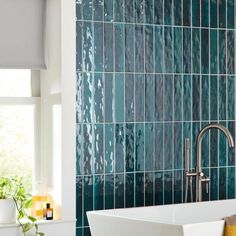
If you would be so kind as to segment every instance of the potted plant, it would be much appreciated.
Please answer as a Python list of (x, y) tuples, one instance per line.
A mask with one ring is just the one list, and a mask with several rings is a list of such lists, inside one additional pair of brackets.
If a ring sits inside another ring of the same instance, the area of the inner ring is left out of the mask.
[(28, 214), (27, 209), (31, 208), (32, 201), (32, 197), (28, 194), (27, 194), (23, 184), (22, 183), (22, 177), (9, 177), (11, 178), (4, 177), (0, 177), (0, 223), (15, 223), (17, 219), (17, 221), (21, 227), (23, 235), (26, 236), (27, 232), (28, 232), (34, 229), (34, 236), (44, 236), (44, 233), (38, 231), (38, 226), (36, 222), (37, 220), (33, 217)]

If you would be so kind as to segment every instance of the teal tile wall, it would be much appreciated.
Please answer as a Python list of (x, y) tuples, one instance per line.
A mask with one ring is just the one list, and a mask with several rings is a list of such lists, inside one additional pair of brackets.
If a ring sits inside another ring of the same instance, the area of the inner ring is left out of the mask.
[[(185, 183), (183, 172), (184, 163), (183, 156), (183, 148), (184, 138), (190, 138), (192, 151), (191, 168), (195, 168), (196, 158), (196, 136), (201, 128), (211, 122), (219, 122), (226, 126), (235, 137), (235, 16), (236, 4), (234, 0), (76, 0), (77, 16), (77, 107), (77, 175), (76, 179), (77, 201), (77, 236), (90, 236), (86, 211), (93, 210), (179, 203), (183, 202)], [(204, 191), (204, 200), (235, 198), (235, 151), (228, 148), (225, 138), (216, 131), (211, 131), (203, 141), (202, 164), (205, 173), (211, 177), (209, 194)]]

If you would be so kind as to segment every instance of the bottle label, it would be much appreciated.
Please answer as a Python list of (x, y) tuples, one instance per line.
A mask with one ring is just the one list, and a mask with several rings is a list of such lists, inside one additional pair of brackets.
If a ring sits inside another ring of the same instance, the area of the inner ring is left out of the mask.
[(50, 210), (48, 211), (47, 212), (47, 218), (52, 218), (53, 214), (54, 213)]

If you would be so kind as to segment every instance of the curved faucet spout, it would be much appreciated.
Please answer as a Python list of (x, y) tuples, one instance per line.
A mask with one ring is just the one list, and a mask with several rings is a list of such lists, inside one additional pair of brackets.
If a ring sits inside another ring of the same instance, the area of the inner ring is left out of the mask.
[(227, 139), (230, 147), (234, 147), (234, 141), (232, 136), (228, 129), (223, 126), (219, 124), (209, 124), (200, 131), (197, 137), (197, 156), (196, 175), (196, 201), (202, 201), (202, 178), (204, 174), (202, 173), (201, 160), (201, 146), (202, 140), (207, 132), (212, 129), (217, 129), (223, 132)]

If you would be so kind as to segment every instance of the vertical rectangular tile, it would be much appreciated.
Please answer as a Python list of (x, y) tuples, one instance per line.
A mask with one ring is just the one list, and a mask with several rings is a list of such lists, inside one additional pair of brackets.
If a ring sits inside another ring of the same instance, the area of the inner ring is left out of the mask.
[(173, 172), (171, 171), (168, 171), (164, 172), (164, 204), (172, 204), (173, 202), (173, 187), (172, 189), (173, 183)]
[(182, 7), (182, 1), (177, 0), (173, 0), (174, 10), (174, 25), (176, 25), (181, 26), (182, 24), (182, 18), (183, 20), (182, 14), (183, 8), (182, 10), (183, 5)]
[(183, 31), (182, 31), (183, 29), (179, 27), (175, 27), (177, 28), (174, 28), (174, 72), (176, 73), (180, 73), (182, 72), (183, 64), (183, 56), (182, 58), (183, 52), (183, 47), (182, 43), (181, 43), (183, 39), (182, 40)]
[(91, 22), (84, 22), (83, 25), (83, 62), (83, 71), (91, 71), (94, 67), (93, 61), (94, 59), (94, 47), (93, 49), (94, 34)]
[(93, 17), (94, 21), (104, 21), (104, 17), (103, 19), (104, 13), (103, 15), (104, 9), (104, 0), (93, 0)]
[(227, 28), (232, 29), (234, 29), (235, 25), (234, 15), (235, 13), (234, 14), (235, 9), (234, 11), (235, 7), (235, 1), (233, 0), (227, 0), (227, 14), (226, 12), (227, 16)]
[(128, 72), (134, 72), (134, 38), (134, 25), (130, 24), (126, 24), (125, 27), (125, 71)]
[(133, 122), (134, 120), (134, 74), (126, 74), (125, 77), (125, 121), (128, 122)]
[(80, 123), (83, 122), (83, 73), (79, 72), (77, 72), (76, 75), (77, 78), (76, 83), (76, 123)]
[(94, 127), (94, 138), (95, 136), (94, 145), (94, 166), (95, 174), (102, 174), (104, 171), (104, 157), (103, 142), (104, 136), (103, 125), (99, 124), (96, 124)]
[(220, 54), (219, 59), (219, 73), (222, 74), (226, 74), (226, 31), (224, 30), (219, 30), (219, 56)]
[(145, 28), (145, 72), (148, 73), (153, 73), (154, 71), (154, 37), (154, 30), (153, 26), (146, 25)]
[(210, 116), (209, 118), (209, 101), (210, 93), (209, 95), (210, 87), (210, 83), (209, 76), (207, 75), (202, 75), (201, 78), (201, 117), (203, 121), (209, 120)]
[(226, 120), (226, 76), (220, 75), (219, 78), (219, 119), (222, 120)]
[(226, 168), (219, 168), (219, 200), (225, 200), (227, 196), (226, 195), (226, 186), (227, 188), (226, 184), (227, 182), (226, 173)]
[(114, 91), (114, 78), (113, 74), (109, 73), (106, 73), (105, 76), (105, 95), (104, 93), (105, 104), (104, 109), (105, 107), (105, 122), (110, 122), (114, 121), (114, 115), (115, 111), (114, 106), (115, 101), (114, 100), (115, 96)]
[(124, 25), (122, 24), (114, 24), (114, 28), (115, 44), (115, 71), (118, 72), (124, 72), (124, 67), (125, 49), (125, 40), (124, 29)]
[[(234, 166), (235, 164), (235, 147), (228, 147), (228, 166)], [(231, 134), (234, 139), (234, 143), (235, 141), (235, 121), (228, 121), (228, 126), (227, 124), (228, 130), (229, 130)]]
[[(192, 136), (192, 123), (190, 122), (183, 122), (183, 143), (186, 138), (190, 139), (190, 146), (192, 150), (192, 146), (191, 145), (193, 144), (194, 140)], [(190, 163), (190, 167), (192, 167), (191, 164), (192, 164), (191, 161), (193, 156), (191, 156), (191, 159), (189, 165)], [(190, 153), (191, 155), (191, 150)], [(184, 165), (185, 167), (185, 162)]]
[(184, 144), (182, 140), (182, 136), (183, 128), (181, 123), (174, 123), (174, 169), (182, 169), (183, 167), (183, 146)]
[(219, 0), (219, 15), (218, 28), (226, 28), (226, 1), (228, 0)]
[(136, 123), (135, 126), (135, 171), (143, 171), (144, 169), (144, 143), (145, 131), (144, 124), (142, 123)]
[[(218, 136), (219, 144), (219, 166), (226, 166), (227, 164), (228, 153), (227, 152), (227, 147), (228, 143), (227, 143), (225, 135), (221, 132), (219, 132), (219, 138)], [(220, 122), (220, 124), (224, 126), (225, 128), (226, 126), (226, 122)]]
[(180, 170), (176, 171), (174, 171), (174, 203), (182, 203), (183, 201), (182, 197), (183, 189), (182, 190), (183, 182), (182, 173), (184, 173)]
[(197, 147), (197, 141), (196, 143), (197, 137), (201, 129), (201, 123), (199, 122), (193, 122), (192, 125), (192, 146), (191, 150), (192, 154), (192, 161), (191, 168), (195, 168), (197, 161), (196, 153)]
[(173, 68), (173, 41), (172, 28), (168, 27), (165, 27), (164, 30), (164, 72), (168, 73), (172, 73), (174, 71)]
[(103, 176), (105, 177), (105, 184), (104, 189), (105, 187), (105, 193), (104, 197), (105, 199), (105, 203), (104, 208), (107, 209), (113, 209), (114, 207), (114, 176), (113, 174), (111, 175), (107, 175)]
[(154, 168), (154, 125), (151, 123), (146, 123), (145, 126), (145, 170), (148, 171), (152, 171)]
[(234, 120), (235, 118), (235, 98), (234, 100), (235, 94), (235, 77), (233, 76), (227, 76), (227, 101), (228, 99), (227, 108), (227, 119), (230, 120)]
[(76, 0), (76, 18), (77, 22), (78, 20), (82, 20), (82, 1), (78, 0)]
[(191, 22), (191, 0), (183, 0), (183, 25), (186, 26), (190, 26)]
[(144, 177), (144, 173), (142, 173), (136, 172), (135, 175), (135, 184), (136, 182), (135, 187), (135, 207), (139, 207), (144, 206), (144, 188), (145, 186), (144, 181), (145, 181)]
[(155, 72), (158, 73), (162, 73), (163, 71), (163, 30), (162, 30), (163, 28), (159, 26), (156, 26), (155, 29)]
[(115, 22), (123, 22), (124, 20), (124, 0), (114, 0), (114, 18)]
[(175, 75), (174, 78), (174, 120), (177, 121), (182, 121), (183, 119), (183, 103), (182, 99), (183, 97), (182, 90), (183, 86), (182, 75)]
[(183, 78), (183, 117), (184, 121), (190, 121), (192, 118), (191, 111), (192, 101), (191, 103), (192, 86), (191, 75), (184, 75)]
[(210, 0), (210, 27), (213, 28), (217, 28), (217, 21), (218, 23), (217, 19), (218, 15), (217, 12), (217, 0)]
[(83, 6), (82, 4), (83, 21), (84, 20), (92, 20), (92, 15), (93, 5), (93, 1), (91, 0), (87, 0), (89, 1), (82, 1)]
[(192, 72), (195, 73), (199, 73), (201, 72), (200, 67), (201, 60), (200, 59), (200, 30), (195, 28), (193, 28), (192, 31)]
[(105, 173), (113, 173), (114, 171), (115, 164), (114, 147), (114, 134), (115, 130), (114, 129), (114, 125), (112, 124), (105, 124), (105, 151), (104, 149), (105, 154), (105, 158), (104, 162), (105, 168)]
[(124, 74), (115, 74), (115, 121), (118, 122), (123, 122), (124, 120), (124, 95), (125, 95), (124, 91), (125, 89)]
[(210, 120), (217, 120), (218, 118), (218, 93), (217, 95), (218, 87), (218, 80), (217, 76), (210, 76)]
[(88, 220), (86, 214), (87, 211), (89, 211), (93, 210), (93, 196), (94, 198), (93, 191), (93, 176), (89, 175), (91, 176), (84, 176), (84, 181), (83, 198), (83, 202), (84, 206), (83, 217), (84, 226), (88, 226)]
[(125, 149), (125, 155), (126, 155), (125, 159), (126, 167), (125, 165), (126, 172), (130, 172), (134, 171), (134, 164), (135, 160), (134, 153), (134, 124), (126, 124), (126, 128), (125, 133), (126, 137), (125, 142), (126, 142)]
[(156, 172), (155, 175), (155, 205), (163, 205), (164, 201), (164, 191), (163, 193), (164, 187), (164, 173), (162, 172)]
[(104, 176), (102, 175), (95, 175), (94, 178), (94, 186), (93, 184), (94, 190), (93, 188), (94, 196), (93, 195), (94, 202), (94, 210), (100, 210), (104, 209), (104, 180)]
[(90, 228), (89, 227), (85, 227), (83, 230), (83, 236), (92, 236), (91, 233)]
[(76, 227), (82, 227), (82, 225), (83, 219), (82, 221), (83, 213), (83, 177), (81, 176), (77, 176), (76, 179), (76, 219), (77, 217)]
[(138, 72), (143, 73), (144, 71), (144, 26), (142, 25), (135, 25), (135, 72), (138, 73)]
[(227, 189), (228, 194), (227, 198), (230, 199), (234, 199), (235, 197), (235, 168), (233, 167), (229, 167), (228, 169), (227, 167), (228, 173)]
[(134, 207), (135, 203), (134, 204), (135, 197), (134, 180), (134, 173), (130, 173), (125, 175), (125, 205), (126, 209), (128, 207)]
[(155, 170), (163, 170), (164, 165), (163, 152), (164, 143), (163, 140), (163, 123), (156, 123), (155, 126), (154, 140), (155, 144), (155, 156), (154, 160), (155, 164)]
[(125, 182), (124, 178), (124, 174), (123, 173), (121, 174), (116, 174), (115, 177), (115, 208), (123, 208), (125, 207), (124, 196)]
[(164, 24), (167, 25), (172, 25), (173, 23), (173, 11), (172, 0), (165, 0), (164, 3)]
[(146, 0), (145, 2), (144, 0), (145, 16), (145, 23), (148, 24), (153, 24), (154, 20), (154, 14), (153, 16), (154, 10), (154, 1), (152, 0)]
[(155, 105), (154, 103), (155, 99), (155, 84), (154, 75), (150, 74), (146, 74), (145, 77), (145, 121), (154, 121)]
[(113, 14), (114, 10), (113, 9), (114, 3), (112, 3), (116, 0), (104, 0), (104, 21), (107, 21), (112, 22), (114, 18)]
[(164, 126), (164, 145), (164, 168), (165, 170), (169, 170), (173, 169), (173, 145), (174, 147), (173, 138), (173, 134), (174, 136), (173, 129), (173, 124), (171, 123), (165, 123)]
[(200, 75), (193, 75), (192, 78), (192, 85), (194, 89), (192, 91), (192, 104), (193, 120), (200, 120), (200, 99), (199, 99), (201, 94), (200, 93)]
[(154, 3), (154, 24), (158, 24), (159, 25), (163, 24), (163, 20), (164, 8), (163, 10), (164, 6), (163, 5), (164, 1), (162, 0), (155, 0)]
[(200, 0), (196, 0), (192, 1), (192, 26), (199, 27), (200, 25)]
[(136, 74), (135, 77), (135, 121), (138, 122), (143, 122), (145, 119), (144, 109), (145, 97), (145, 86), (144, 75), (142, 74)]
[(201, 72), (205, 74), (208, 74), (209, 72), (209, 30), (207, 29), (201, 29), (201, 68), (202, 68)]
[(91, 174), (94, 172), (93, 163), (93, 134), (92, 125), (87, 124), (83, 126), (83, 142), (84, 146), (83, 148), (84, 152), (83, 169), (83, 174)]
[(76, 24), (76, 33), (77, 31), (76, 36), (76, 69), (80, 71), (82, 70), (83, 56), (83, 23), (81, 21), (77, 21)]
[(124, 125), (122, 124), (116, 124), (115, 127), (115, 172), (123, 172), (124, 170), (124, 160), (125, 142), (124, 129)]
[(174, 79), (172, 75), (165, 75), (164, 80), (164, 119), (165, 121), (169, 121), (173, 120), (173, 105), (174, 83)]
[(234, 31), (230, 30), (231, 31), (227, 31), (227, 74), (235, 74), (235, 35)]
[(113, 24), (109, 23), (105, 23), (104, 26), (104, 68), (106, 72), (113, 72), (114, 70), (114, 65), (113, 44), (114, 41), (113, 36)]
[(83, 228), (79, 227), (81, 228), (76, 228), (76, 236), (83, 236)]
[(106, 50), (106, 47), (103, 49), (103, 31), (104, 33), (103, 23), (94, 22), (94, 70), (100, 72), (104, 71), (103, 70), (104, 63), (103, 62), (103, 53), (104, 49)]
[(154, 192), (153, 194), (154, 190), (154, 173), (152, 172), (146, 172), (145, 175), (145, 206), (153, 206), (154, 204)]
[(183, 72), (186, 73), (191, 73), (191, 29), (189, 28), (184, 28), (183, 31), (183, 62)]
[(83, 133), (83, 125), (81, 125), (77, 124), (76, 127), (76, 175), (80, 175), (83, 174), (83, 155), (84, 151), (83, 148), (84, 144)]
[(94, 118), (95, 122), (103, 122), (104, 120), (104, 81), (103, 74), (99, 73), (95, 73), (94, 76)]
[(164, 89), (163, 84), (163, 75), (157, 75), (159, 74), (155, 75), (155, 121), (163, 121), (163, 93)]
[[(210, 152), (210, 134), (208, 131), (205, 135), (204, 139), (202, 141), (202, 150), (201, 155), (202, 153), (202, 159), (201, 163), (203, 168), (206, 168), (210, 166), (210, 158), (209, 154), (210, 156), (209, 150)], [(206, 122), (203, 122), (202, 121), (201, 126), (202, 129), (210, 123)]]
[(145, 14), (144, 1), (142, 0), (135, 0), (135, 22), (138, 23), (144, 23), (144, 15), (145, 17), (144, 12)]
[(134, 0), (124, 0), (124, 14), (125, 22), (128, 22), (133, 23), (134, 21)]
[(210, 70), (211, 74), (217, 74), (218, 72), (218, 59), (219, 61), (218, 54), (218, 41), (217, 30), (210, 30)]
[(209, 10), (210, 12), (209, 4), (209, 0), (202, 0), (201, 3), (201, 26), (204, 27), (208, 27), (209, 25)]
[(219, 154), (218, 151), (218, 144), (219, 146), (218, 139), (218, 132), (219, 131), (211, 129), (213, 130), (210, 131), (210, 166), (213, 167), (217, 167), (219, 165), (218, 154)]

